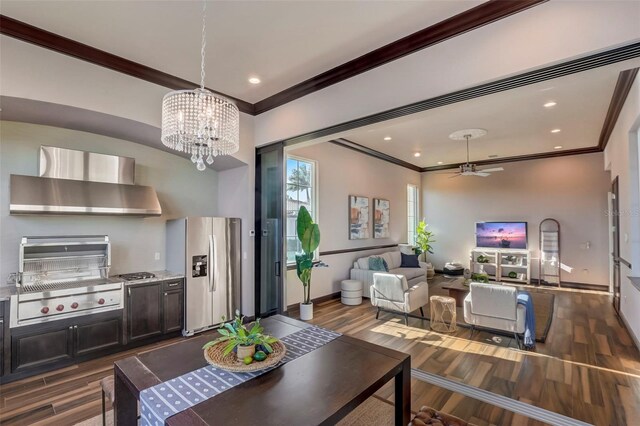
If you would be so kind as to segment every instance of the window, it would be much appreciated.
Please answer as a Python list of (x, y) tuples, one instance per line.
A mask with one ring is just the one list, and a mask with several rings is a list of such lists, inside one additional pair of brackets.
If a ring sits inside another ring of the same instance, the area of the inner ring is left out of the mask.
[(295, 253), (301, 251), (301, 246), (297, 236), (296, 227), (297, 215), (300, 207), (303, 206), (309, 211), (314, 221), (317, 221), (316, 177), (316, 165), (314, 161), (287, 155), (286, 170), (286, 236), (287, 264), (295, 263)]
[(409, 184), (407, 187), (407, 204), (408, 234), (408, 244), (412, 244), (415, 245), (416, 239), (416, 229), (418, 224), (419, 210), (418, 193), (418, 189), (416, 185)]

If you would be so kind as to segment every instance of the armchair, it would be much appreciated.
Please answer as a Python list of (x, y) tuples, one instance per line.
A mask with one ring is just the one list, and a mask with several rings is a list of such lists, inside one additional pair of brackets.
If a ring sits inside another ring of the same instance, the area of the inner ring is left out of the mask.
[(476, 326), (484, 328), (509, 332), (513, 333), (519, 348), (521, 346), (519, 336), (525, 332), (525, 322), (526, 308), (522, 305), (517, 303), (517, 288), (510, 286), (506, 286), (498, 284), (490, 284), (476, 283), (472, 282), (470, 285), (470, 291), (464, 301), (464, 321), (472, 326), (470, 335), (473, 336)]
[(407, 325), (408, 325), (408, 314), (419, 308), (422, 316), (424, 318), (423, 306), (428, 303), (429, 299), (427, 282), (422, 282), (409, 287), (406, 276), (387, 273), (375, 273), (373, 276), (373, 284), (370, 289), (371, 301), (372, 305), (377, 307), (376, 319), (378, 319), (380, 311), (383, 310), (403, 314)]

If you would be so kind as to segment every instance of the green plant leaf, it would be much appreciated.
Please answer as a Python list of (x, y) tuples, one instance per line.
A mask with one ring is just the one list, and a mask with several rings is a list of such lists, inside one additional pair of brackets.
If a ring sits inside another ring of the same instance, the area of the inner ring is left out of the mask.
[(265, 341), (262, 344), (269, 354), (273, 352), (273, 349), (270, 344)]
[(319, 226), (313, 222), (305, 231), (302, 238), (301, 237), (302, 248), (305, 253), (310, 254), (314, 252), (318, 248), (320, 241), (320, 233)]
[(225, 356), (232, 352), (233, 350), (237, 345), (237, 343), (235, 342), (230, 342), (225, 348), (223, 352), (223, 356), (224, 354)]
[(306, 230), (313, 222), (311, 216), (305, 206), (301, 206), (298, 213), (297, 220), (297, 234), (298, 238), (301, 242), (304, 234)]

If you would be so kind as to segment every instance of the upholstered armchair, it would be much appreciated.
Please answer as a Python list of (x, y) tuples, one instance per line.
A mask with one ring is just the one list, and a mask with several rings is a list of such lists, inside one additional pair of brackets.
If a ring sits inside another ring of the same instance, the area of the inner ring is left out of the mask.
[(373, 284), (370, 289), (371, 301), (372, 305), (378, 308), (376, 315), (376, 319), (378, 319), (380, 311), (383, 310), (403, 314), (405, 319), (405, 324), (408, 324), (408, 314), (420, 308), (421, 315), (424, 317), (424, 313), (422, 307), (429, 302), (428, 285), (426, 281), (414, 285), (410, 287), (405, 276), (387, 273), (375, 273), (373, 276)]
[(476, 327), (505, 331), (513, 333), (519, 347), (521, 346), (519, 335), (523, 334), (525, 330), (525, 319), (526, 309), (524, 306), (517, 303), (517, 290), (515, 287), (496, 284), (475, 283), (473, 281), (470, 285), (470, 291), (464, 301), (464, 318), (465, 322), (471, 325), (471, 334), (472, 337)]

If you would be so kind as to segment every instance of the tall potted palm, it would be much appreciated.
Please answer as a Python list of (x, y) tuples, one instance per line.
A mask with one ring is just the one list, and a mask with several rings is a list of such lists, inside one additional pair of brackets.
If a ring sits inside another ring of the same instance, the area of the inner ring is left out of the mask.
[(318, 248), (320, 240), (320, 232), (318, 224), (314, 223), (308, 210), (304, 206), (300, 206), (297, 218), (297, 236), (301, 244), (302, 251), (295, 255), (297, 275), (303, 286), (303, 300), (300, 304), (300, 318), (303, 320), (311, 320), (313, 317), (313, 304), (310, 297), (311, 283), (311, 275), (313, 267), (313, 259), (315, 250)]

